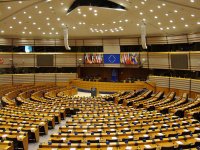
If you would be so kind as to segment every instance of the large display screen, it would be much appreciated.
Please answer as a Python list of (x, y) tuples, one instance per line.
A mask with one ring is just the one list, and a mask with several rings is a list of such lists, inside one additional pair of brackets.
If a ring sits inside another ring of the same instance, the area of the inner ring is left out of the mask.
[(139, 64), (139, 55), (136, 53), (122, 53), (120, 56), (120, 60), (121, 64), (122, 64), (133, 65), (131, 64), (135, 65)]
[(89, 53), (84, 55), (84, 60), (85, 64), (102, 64), (103, 62), (103, 54), (93, 54)]

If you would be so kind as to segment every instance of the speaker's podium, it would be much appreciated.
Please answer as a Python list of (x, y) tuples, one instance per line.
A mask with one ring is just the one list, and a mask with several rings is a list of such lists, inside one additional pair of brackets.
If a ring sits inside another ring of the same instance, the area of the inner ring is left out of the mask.
[(91, 88), (91, 95), (92, 97), (96, 97), (97, 95), (97, 88), (93, 88), (95, 87)]

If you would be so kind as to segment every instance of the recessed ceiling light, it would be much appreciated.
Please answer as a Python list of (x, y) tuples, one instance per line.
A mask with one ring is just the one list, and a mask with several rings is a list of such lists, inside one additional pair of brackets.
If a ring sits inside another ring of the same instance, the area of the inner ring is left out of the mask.
[(148, 11), (153, 12), (153, 10), (151, 9)]
[(179, 11), (175, 10), (173, 11), (176, 13)]
[(51, 30), (55, 30), (55, 28), (51, 28)]
[(79, 25), (83, 24), (81, 23), (83, 22), (79, 22)]
[(191, 17), (195, 17), (195, 15), (193, 14), (191, 14)]
[(24, 30), (22, 33), (23, 34), (25, 34)]
[(83, 17), (86, 17), (86, 14), (83, 14)]
[(138, 26), (139, 26), (139, 24), (135, 24)]
[(25, 31), (27, 28), (28, 27), (24, 27)]
[(191, 3), (194, 3), (196, 1), (194, 0), (190, 0)]
[(30, 16), (27, 18), (31, 19), (33, 17)]
[(73, 25), (73, 29), (76, 29), (75, 25), (74, 27)]
[(160, 9), (161, 7), (162, 6), (158, 5), (157, 8)]
[(97, 11), (98, 10), (94, 10), (95, 14)]
[(42, 11), (38, 11), (39, 14), (42, 14)]
[(128, 19), (126, 19), (125, 22), (128, 22)]
[(76, 10), (81, 11), (81, 9), (79, 8)]
[(142, 1), (141, 4), (145, 5), (144, 4), (146, 3)]
[(15, 18), (17, 17), (13, 17), (13, 20), (17, 19)]
[(185, 27), (188, 27), (190, 25), (186, 24), (185, 23)]
[(143, 21), (146, 21), (145, 17), (144, 19), (143, 17)]
[(36, 25), (35, 21), (34, 23), (33, 21), (33, 25)]
[(40, 26), (39, 28), (38, 26), (38, 30), (41, 30)]
[(117, 22), (113, 21), (113, 25), (114, 24)]
[(170, 15), (166, 13), (165, 16), (169, 16)]
[(89, 7), (90, 12), (93, 8), (91, 7)]
[(47, 23), (48, 26), (50, 26), (50, 23)]
[(60, 25), (65, 26), (65, 24), (63, 23)]
[(163, 30), (163, 28), (160, 28), (160, 30)]
[(138, 13), (141, 15), (143, 15), (143, 12)]
[(153, 17), (156, 19), (159, 17), (155, 16)]
[(20, 21), (17, 23), (22, 24), (22, 22)]
[(83, 22), (84, 25), (87, 23)]
[(50, 35), (52, 35), (52, 32), (49, 32)]
[(26, 14), (28, 12), (25, 11), (22, 13)]
[(49, 9), (53, 9), (52, 5), (51, 7), (50, 5)]
[(97, 16), (99, 14), (96, 13), (93, 15)]
[(1, 29), (1, 33), (4, 33), (6, 31), (2, 30)]
[(36, 5), (35, 8), (36, 9), (39, 7)]
[(163, 2), (162, 6), (166, 6), (165, 2), (164, 4)]
[(196, 23), (198, 24), (199, 25), (200, 25), (200, 21)]
[(165, 28), (168, 30), (171, 28), (167, 27)]
[(57, 17), (57, 21), (60, 21), (62, 19), (58, 18)]
[(173, 30), (174, 29), (177, 27), (173, 26)]
[(64, 3), (62, 2), (59, 4), (64, 5)]
[(69, 8), (64, 8), (65, 11), (69, 10), (67, 9)]
[(123, 20), (118, 21), (121, 23), (122, 21)]
[(173, 23), (173, 20), (168, 21), (171, 23)]
[(11, 26), (8, 28), (12, 29), (14, 27)]
[(161, 22), (158, 22), (158, 25), (161, 25)]
[(20, 4), (23, 2), (21, 1), (17, 2)]
[(102, 23), (102, 27), (103, 26), (106, 24)]
[(50, 20), (51, 19), (47, 17), (46, 20)]
[(134, 6), (137, 10), (138, 6), (137, 5)]
[(56, 36), (57, 35), (60, 33), (56, 32)]
[(184, 20), (183, 16), (181, 19), (182, 20)]
[(44, 32), (41, 34), (45, 35), (47, 33)]
[(32, 32), (29, 32), (29, 34), (32, 34)]
[(10, 10), (11, 8), (11, 6), (9, 6), (6, 8)]
[(78, 13), (79, 14), (81, 14), (80, 10)]

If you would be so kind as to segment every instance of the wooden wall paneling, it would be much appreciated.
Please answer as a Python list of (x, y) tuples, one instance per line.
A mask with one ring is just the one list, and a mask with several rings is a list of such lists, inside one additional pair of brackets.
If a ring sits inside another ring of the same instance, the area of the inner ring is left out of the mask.
[(199, 71), (200, 69), (200, 52), (190, 52), (190, 56), (191, 66), (191, 70), (195, 70)]
[(76, 40), (75, 42), (75, 46), (84, 46), (84, 40)]
[(167, 37), (168, 43), (169, 44), (182, 43), (188, 43), (188, 41), (187, 37), (188, 39), (187, 35), (181, 35), (179, 36), (169, 36)]
[(15, 67), (34, 67), (34, 54), (29, 53), (31, 54), (19, 54), (21, 53), (17, 54), (19, 53), (15, 54), (14, 52), (13, 57), (13, 63)]
[(24, 83), (29, 83), (34, 84), (34, 74), (13, 74), (13, 84)]
[(188, 37), (188, 42), (191, 43), (196, 42), (200, 42), (200, 33), (196, 34), (191, 34), (187, 35)]
[(50, 74), (46, 73), (39, 73), (35, 74), (35, 80), (36, 84), (38, 82), (48, 82), (55, 83), (56, 82), (55, 78), (55, 74), (53, 73), (48, 73)]
[(67, 82), (72, 79), (76, 79), (77, 74), (75, 73), (58, 73), (56, 74), (57, 80), (57, 82)]
[(167, 44), (168, 43), (167, 39), (168, 38), (164, 36), (162, 37), (147, 37), (147, 43), (148, 45), (157, 44)]
[(170, 88), (174, 89), (178, 89), (183, 90), (190, 91), (190, 79), (188, 78), (182, 78), (170, 77)]
[(62, 39), (55, 39), (55, 45), (58, 46), (64, 46), (64, 40)]
[(32, 39), (14, 39), (13, 41), (13, 45), (16, 46), (25, 46), (25, 45), (29, 46), (33, 46), (34, 44), (34, 40)]
[(133, 38), (120, 38), (120, 45), (139, 45), (138, 41), (139, 41), (137, 37)]
[(1, 38), (0, 39), (0, 45), (5, 45), (12, 46), (12, 43), (13, 39)]
[(156, 83), (156, 87), (160, 87), (169, 88), (170, 84), (169, 83), (169, 77), (159, 76), (149, 76), (149, 80), (152, 82), (155, 82)]
[(56, 42), (55, 39), (42, 39), (38, 40), (35, 40), (35, 46), (55, 46)]
[(148, 68), (148, 61), (147, 58), (148, 60), (147, 53), (148, 52), (140, 52), (140, 58), (141, 66), (144, 68)]
[(100, 39), (93, 39), (91, 40), (84, 40), (84, 45), (87, 46), (103, 46), (103, 41)]
[(12, 59), (12, 54), (10, 53), (5, 54), (1, 53), (0, 56), (0, 60), (1, 58), (3, 62), (1, 62), (0, 67), (1, 68), (10, 68), (12, 64), (13, 58)]
[(76, 67), (76, 54), (74, 53), (69, 54), (71, 53), (67, 54), (56, 54), (56, 66), (59, 67)]
[(200, 85), (199, 87), (200, 83), (200, 80), (192, 79), (191, 80), (191, 91), (197, 92), (200, 93)]
[(155, 68), (164, 69), (168, 69), (169, 67), (168, 57), (168, 53), (166, 52), (160, 53), (156, 52), (153, 52), (149, 53), (149, 68)]
[(12, 84), (12, 74), (0, 74), (0, 84)]
[(120, 43), (119, 39), (103, 39), (103, 45), (106, 46), (119, 46), (119, 41)]

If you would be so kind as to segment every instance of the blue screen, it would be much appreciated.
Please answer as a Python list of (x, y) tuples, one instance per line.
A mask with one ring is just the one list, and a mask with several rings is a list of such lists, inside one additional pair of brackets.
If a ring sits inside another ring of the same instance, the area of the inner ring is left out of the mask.
[(28, 53), (32, 52), (32, 46), (25, 46), (25, 52)]
[(104, 64), (120, 64), (120, 54), (104, 54)]

